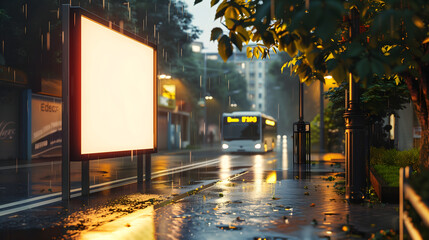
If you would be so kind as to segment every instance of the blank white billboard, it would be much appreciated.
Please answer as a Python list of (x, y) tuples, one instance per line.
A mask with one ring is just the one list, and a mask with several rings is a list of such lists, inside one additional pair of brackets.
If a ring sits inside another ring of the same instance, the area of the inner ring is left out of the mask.
[(156, 149), (155, 139), (156, 115), (155, 95), (155, 49), (93, 20), (80, 14), (80, 26), (81, 30), (80, 41), (81, 54), (80, 61), (80, 107), (81, 111), (80, 134), (81, 155), (136, 150)]

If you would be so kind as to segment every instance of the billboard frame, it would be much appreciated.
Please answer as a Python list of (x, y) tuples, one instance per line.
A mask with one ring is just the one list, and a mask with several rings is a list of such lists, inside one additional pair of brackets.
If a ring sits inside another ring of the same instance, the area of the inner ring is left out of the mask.
[[(119, 157), (143, 154), (157, 153), (157, 105), (158, 98), (157, 87), (157, 49), (156, 45), (114, 24), (110, 21), (104, 19), (79, 7), (70, 6), (69, 23), (70, 21), (69, 29), (70, 33), (69, 48), (69, 64), (70, 68), (69, 75), (68, 91), (69, 105), (69, 131), (70, 161), (84, 161), (98, 159)], [(145, 149), (132, 149), (120, 151), (115, 151), (95, 153), (82, 154), (81, 137), (82, 124), (81, 121), (82, 111), (81, 92), (81, 15), (103, 26), (128, 37), (136, 41), (153, 49), (153, 148)]]

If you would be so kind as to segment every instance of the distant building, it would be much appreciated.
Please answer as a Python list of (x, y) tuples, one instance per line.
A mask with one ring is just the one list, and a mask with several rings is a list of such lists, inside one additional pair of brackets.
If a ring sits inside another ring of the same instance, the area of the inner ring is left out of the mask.
[(237, 66), (237, 70), (245, 77), (247, 84), (247, 98), (251, 104), (251, 110), (263, 112), (266, 112), (266, 89), (268, 61), (265, 59), (251, 59), (247, 58), (246, 53), (242, 52), (235, 51), (232, 57), (231, 56), (231, 61)]
[[(238, 72), (245, 78), (247, 85), (246, 87), (247, 91), (246, 95), (248, 100), (250, 103), (250, 110), (255, 111), (266, 112), (266, 84), (268, 76), (267, 72), (268, 64), (268, 59), (251, 59), (247, 58), (246, 53), (235, 50), (232, 56), (227, 61), (234, 63)], [(218, 53), (206, 53), (207, 59), (213, 60), (217, 60), (222, 61)], [(199, 43), (194, 43), (192, 46), (193, 49), (199, 49), (200, 46)]]

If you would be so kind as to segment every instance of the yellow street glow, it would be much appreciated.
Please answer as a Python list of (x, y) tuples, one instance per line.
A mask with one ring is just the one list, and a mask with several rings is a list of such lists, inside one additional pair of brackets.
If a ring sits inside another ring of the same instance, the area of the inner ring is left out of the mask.
[(119, 218), (111, 222), (106, 223), (94, 229), (90, 229), (82, 231), (76, 239), (89, 240), (103, 240), (130, 239), (136, 239), (155, 240), (155, 231), (154, 214), (155, 216), (153, 205), (144, 209), (140, 210)]
[(277, 178), (276, 173), (275, 171), (271, 172), (267, 177), (266, 182), (268, 183), (272, 183), (272, 184), (276, 183)]
[(268, 125), (271, 126), (275, 126), (275, 122), (271, 120), (268, 119), (264, 122)]
[(154, 140), (154, 53), (154, 49), (118, 32), (116, 32), (101, 24), (82, 16), (81, 21), (81, 154), (85, 154), (122, 151), (137, 149), (153, 149), (155, 145)]
[(228, 123), (235, 122), (239, 122), (239, 119), (237, 118), (227, 117), (227, 121)]

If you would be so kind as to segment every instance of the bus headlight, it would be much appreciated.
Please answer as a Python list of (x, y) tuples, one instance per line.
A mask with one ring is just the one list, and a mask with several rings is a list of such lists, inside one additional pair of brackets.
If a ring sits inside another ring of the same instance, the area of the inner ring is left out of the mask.
[(227, 144), (222, 144), (222, 148), (224, 149), (228, 149), (229, 147), (229, 145)]
[(261, 148), (261, 144), (257, 143), (259, 144), (255, 144), (254, 148), (255, 146), (255, 149), (260, 149)]

